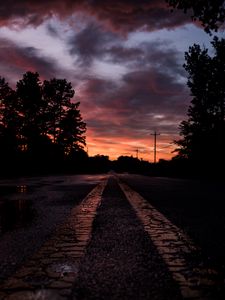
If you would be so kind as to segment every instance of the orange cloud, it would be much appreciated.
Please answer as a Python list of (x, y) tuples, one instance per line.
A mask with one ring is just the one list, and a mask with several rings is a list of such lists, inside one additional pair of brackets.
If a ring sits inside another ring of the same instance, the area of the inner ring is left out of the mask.
[[(88, 155), (93, 156), (99, 154), (107, 155), (111, 160), (117, 159), (120, 155), (129, 156), (137, 157), (137, 148), (138, 150), (138, 158), (148, 161), (153, 162), (154, 158), (154, 140), (153, 136), (149, 135), (148, 137), (136, 139), (129, 138), (129, 134), (127, 137), (120, 137), (118, 136), (109, 138), (108, 136), (95, 137), (95, 131), (88, 129), (87, 134), (87, 145)], [(157, 160), (161, 159), (165, 159), (167, 160), (171, 159), (175, 154), (171, 152), (175, 149), (175, 145), (171, 143), (175, 135), (168, 135), (167, 137), (159, 136), (157, 142)]]

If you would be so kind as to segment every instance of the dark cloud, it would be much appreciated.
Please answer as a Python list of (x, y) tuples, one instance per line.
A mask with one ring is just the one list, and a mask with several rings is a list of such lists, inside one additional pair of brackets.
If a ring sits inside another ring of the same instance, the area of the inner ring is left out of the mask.
[(37, 25), (54, 14), (62, 18), (70, 16), (74, 13), (79, 12), (93, 16), (114, 30), (125, 32), (124, 33), (143, 28), (150, 31), (163, 28), (173, 28), (189, 22), (190, 18), (181, 12), (177, 11), (172, 14), (171, 15), (170, 10), (164, 0), (122, 0), (118, 1), (100, 0), (54, 0), (56, 1), (48, 0), (37, 1), (35, 0), (11, 0), (7, 1), (1, 1), (0, 6), (0, 24), (12, 23), (12, 21), (22, 24), (30, 24)]
[(144, 53), (143, 49), (140, 47), (132, 47), (128, 48), (121, 45), (116, 45), (114, 46), (113, 46), (106, 51), (109, 56), (108, 61), (115, 63), (119, 63), (121, 64), (132, 63), (135, 61), (141, 62), (139, 61), (142, 60)]
[[(94, 96), (95, 104), (100, 106), (103, 105), (111, 108), (123, 106), (127, 108), (141, 111), (147, 109), (159, 109), (168, 103), (168, 109), (172, 109), (171, 104), (175, 104), (176, 109), (183, 112), (183, 101), (178, 100), (182, 93), (187, 93), (184, 83), (185, 74), (182, 65), (183, 54), (171, 48), (167, 48), (164, 44), (151, 42), (143, 44), (138, 48), (126, 48), (120, 45), (116, 47), (116, 52), (114, 47), (107, 50), (112, 62), (117, 62), (120, 57), (120, 53), (130, 53), (130, 59), (121, 60), (120, 64), (129, 62), (129, 67), (124, 75), (116, 81), (99, 78), (92, 79), (87, 79), (88, 84), (86, 85), (85, 94), (88, 98)], [(176, 101), (176, 103), (171, 103), (171, 101)]]
[[(144, 137), (148, 141), (151, 130), (158, 130), (162, 133), (172, 134), (178, 131), (178, 123), (184, 119), (189, 101), (188, 92), (184, 83), (183, 56), (169, 44), (158, 40), (142, 43), (130, 44), (135, 41), (130, 38), (129, 32), (152, 31), (165, 28), (172, 29), (185, 24), (189, 22), (189, 17), (178, 11), (172, 14), (163, 0), (122, 0), (118, 1), (100, 0), (39, 0), (10, 0), (0, 2), (0, 25), (36, 26), (53, 16), (53, 21), (45, 23), (49, 35), (62, 39), (62, 43), (67, 43), (66, 47), (76, 63), (62, 75), (75, 84), (76, 95), (81, 101), (81, 109), (90, 134), (96, 138), (96, 144), (100, 140), (105, 145), (116, 145), (117, 141), (140, 140)], [(23, 73), (29, 70), (39, 72), (44, 78), (61, 77), (62, 71), (53, 59), (43, 56), (44, 50), (40, 51), (36, 48), (19, 45), (11, 41), (1, 39), (0, 44), (0, 56), (2, 76), (7, 75), (9, 81), (17, 81)], [(56, 23), (58, 18), (68, 21), (69, 26), (68, 34), (63, 35), (60, 25)], [(91, 77), (93, 73), (100, 73), (103, 68), (107, 77)], [(96, 69), (91, 68), (96, 60), (104, 63), (96, 65)], [(70, 29), (74, 27), (74, 34)], [(117, 70), (122, 71), (117, 75)], [(76, 91), (77, 85), (81, 84)]]
[(85, 90), (85, 93), (96, 98), (98, 95), (102, 95), (112, 93), (117, 87), (116, 83), (110, 80), (106, 80), (98, 78), (92, 78), (88, 80), (88, 82), (87, 86)]
[(131, 71), (124, 75), (120, 82), (115, 83), (104, 79), (90, 79), (87, 83), (85, 90), (83, 90), (83, 97), (89, 104), (88, 110), (91, 112), (87, 117), (86, 115), (88, 127), (92, 129), (97, 137), (107, 136), (112, 138), (122, 136), (126, 137), (129, 131), (129, 137), (136, 139), (148, 135), (150, 131), (156, 129), (164, 133), (173, 134), (178, 131), (178, 124), (184, 119), (189, 101), (188, 92), (185, 85), (176, 81), (173, 75), (156, 68), (152, 67), (148, 69), (137, 71)]
[(49, 34), (53, 37), (60, 37), (60, 35), (56, 27), (50, 24), (48, 24), (46, 28)]
[(22, 47), (17, 45), (11, 41), (4, 39), (0, 39), (0, 55), (1, 67), (3, 74), (0, 75), (4, 77), (6, 73), (8, 78), (12, 82), (18, 80), (22, 73), (24, 73), (27, 71), (31, 71), (38, 72), (42, 77), (42, 74), (46, 78), (54, 77), (59, 73), (59, 69), (57, 69), (56, 64), (54, 60), (50, 58), (42, 57), (37, 49), (33, 47)]
[(143, 67), (148, 66), (146, 67), (152, 66), (164, 72), (168, 72), (169, 74), (173, 73), (173, 77), (174, 75), (177, 79), (178, 74), (180, 76), (186, 77), (186, 74), (183, 67), (182, 67), (184, 60), (184, 54), (176, 50), (170, 43), (165, 41), (161, 42), (155, 40), (151, 42), (146, 42), (142, 43), (139, 47), (141, 48), (144, 53), (137, 63), (139, 67), (141, 66)]
[(144, 54), (142, 48), (128, 48), (123, 46), (124, 38), (112, 32), (107, 31), (102, 27), (98, 24), (92, 22), (92, 23), (87, 24), (87, 26), (68, 40), (68, 42), (70, 49), (70, 54), (76, 56), (76, 61), (80, 66), (87, 67), (91, 66), (91, 65), (95, 59), (107, 62), (115, 63), (119, 64), (120, 63), (126, 64), (137, 60)]
[(83, 66), (90, 66), (95, 58), (101, 58), (103, 59), (106, 54), (108, 48), (112, 44), (119, 40), (119, 39), (116, 35), (105, 30), (98, 25), (94, 23), (89, 23), (86, 27), (73, 37), (69, 39), (70, 51), (71, 55), (77, 55), (77, 61)]
[(186, 75), (184, 69), (180, 67), (184, 61), (184, 54), (177, 51), (169, 41), (162, 41), (154, 40), (150, 42), (144, 42), (140, 43), (136, 46), (126, 46), (124, 43), (125, 39), (111, 32), (107, 31), (95, 23), (89, 23), (86, 27), (69, 39), (68, 42), (70, 50), (70, 54), (76, 56), (76, 63), (83, 67), (90, 67), (95, 59), (115, 64), (126, 65), (130, 68), (135, 69), (149, 69), (150, 66), (161, 69), (165, 72), (171, 73), (172, 71), (177, 76), (185, 77)]
[(91, 11), (101, 20), (106, 21), (115, 29), (119, 31), (128, 32), (142, 28), (151, 31), (164, 28), (173, 28), (187, 23), (190, 19), (179, 11), (173, 14), (171, 14), (169, 9), (166, 4), (163, 0), (142, 0), (138, 2), (134, 0), (130, 1), (103, 1), (93, 1), (94, 6), (90, 7)]

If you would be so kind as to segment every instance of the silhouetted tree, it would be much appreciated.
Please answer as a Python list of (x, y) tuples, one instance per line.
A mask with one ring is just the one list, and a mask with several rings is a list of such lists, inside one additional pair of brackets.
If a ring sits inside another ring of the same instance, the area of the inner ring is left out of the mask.
[(74, 151), (82, 149), (85, 144), (85, 138), (84, 134), (86, 131), (86, 125), (83, 121), (81, 116), (80, 111), (78, 108), (80, 104), (79, 102), (75, 103), (70, 103), (70, 108), (66, 111), (62, 117), (59, 124), (60, 129), (61, 129), (58, 137), (58, 141), (60, 146), (63, 147), (64, 152), (68, 155), (72, 153)]
[(75, 93), (70, 82), (65, 79), (58, 79), (54, 78), (49, 81), (45, 80), (43, 86), (43, 94), (44, 98), (48, 104), (46, 113), (47, 119), (47, 133), (53, 137), (53, 142), (56, 143), (58, 142), (58, 137), (61, 133), (61, 122), (67, 111), (70, 107), (71, 101)]
[(36, 146), (36, 141), (41, 134), (42, 112), (42, 103), (43, 105), (41, 84), (38, 73), (28, 72), (24, 74), (22, 79), (17, 82), (16, 90), (18, 111), (19, 115), (22, 119), (22, 124), (20, 132), (20, 139), (21, 149), (24, 151), (35, 151)]
[(166, 1), (170, 6), (174, 8), (183, 10), (184, 12), (185, 13), (190, 12), (193, 20), (199, 20), (204, 27), (206, 32), (210, 33), (212, 29), (217, 31), (218, 29), (223, 23), (225, 19), (225, 1), (223, 0), (170, 0), (166, 0)]
[(85, 173), (90, 172), (91, 170), (89, 162), (89, 158), (87, 152), (86, 152), (82, 149), (73, 149), (65, 158), (64, 163), (65, 169), (66, 167), (67, 172)]
[(66, 159), (66, 165), (73, 171), (73, 166), (70, 166), (70, 162), (74, 162), (82, 157), (83, 161), (88, 160), (84, 152), (86, 125), (83, 121), (80, 112), (78, 108), (80, 103), (72, 103), (72, 99), (74, 94), (71, 84), (64, 79), (52, 79), (43, 83), (40, 81), (38, 73), (26, 72), (21, 80), (17, 81), (16, 90), (11, 89), (5, 79), (0, 77), (0, 150), (1, 170), (3, 170), (2, 165), (4, 164), (6, 168), (10, 165), (20, 168), (27, 166), (27, 170), (41, 171), (49, 166), (54, 170), (62, 170)]
[(118, 171), (134, 173), (139, 171), (140, 170), (140, 166), (141, 162), (138, 158), (134, 158), (133, 156), (119, 156), (116, 163), (116, 168)]
[(180, 126), (181, 134), (183, 138), (176, 142), (179, 147), (178, 151), (179, 157), (184, 157), (196, 162), (203, 162), (210, 161), (224, 163), (225, 139), (225, 115), (224, 111), (225, 101), (225, 40), (223, 39), (214, 38), (212, 45), (214, 49), (214, 56), (210, 56), (207, 49), (201, 49), (199, 45), (195, 45), (189, 48), (189, 52), (185, 53), (186, 64), (184, 66), (189, 75), (187, 84), (191, 91), (192, 100), (188, 112), (188, 120), (182, 122)]
[(89, 164), (91, 172), (96, 173), (101, 173), (108, 172), (110, 170), (111, 166), (111, 161), (110, 161), (108, 156), (104, 155), (101, 155), (99, 154), (89, 158)]
[(15, 91), (11, 89), (5, 79), (0, 77), (0, 156), (2, 161), (5, 162), (10, 156), (12, 161), (16, 154), (18, 145), (17, 141), (17, 137), (19, 133), (20, 122), (21, 120), (18, 114), (17, 109), (17, 104)]

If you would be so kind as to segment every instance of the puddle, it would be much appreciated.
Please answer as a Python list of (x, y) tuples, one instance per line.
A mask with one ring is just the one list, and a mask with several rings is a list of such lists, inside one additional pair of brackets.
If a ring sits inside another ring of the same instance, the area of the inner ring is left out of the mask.
[(27, 300), (47, 300), (51, 299), (58, 300), (62, 300), (66, 298), (60, 296), (56, 291), (45, 289), (39, 289), (41, 290), (31, 291), (18, 291), (10, 295), (7, 299), (16, 300), (20, 299)]
[(30, 191), (30, 187), (26, 185), (2, 185), (4, 186), (0, 186), (0, 196), (4, 196), (6, 195), (13, 194), (28, 193), (26, 192)]
[[(35, 211), (33, 207), (32, 201), (25, 199), (17, 199), (15, 200), (5, 200), (1, 202), (0, 203), (0, 233), (2, 233), (17, 228), (24, 227), (30, 224), (34, 218), (35, 214)], [(23, 192), (23, 188), (21, 192), (22, 194)]]
[(19, 185), (15, 188), (17, 188), (17, 192), (20, 193), (26, 193), (28, 188), (27, 185)]
[(49, 270), (53, 272), (59, 273), (61, 277), (62, 277), (69, 274), (72, 275), (70, 274), (76, 275), (78, 272), (78, 263), (72, 262), (57, 262), (53, 264), (52, 264)]

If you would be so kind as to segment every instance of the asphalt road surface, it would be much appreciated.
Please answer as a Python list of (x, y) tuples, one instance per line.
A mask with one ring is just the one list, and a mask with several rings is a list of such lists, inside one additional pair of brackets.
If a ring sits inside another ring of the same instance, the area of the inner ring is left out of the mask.
[(26, 177), (10, 180), (1, 180), (0, 183), (0, 282), (11, 274), (29, 257), (40, 248), (43, 243), (48, 239), (60, 223), (62, 223), (69, 214), (72, 208), (80, 203), (80, 202), (101, 180), (103, 176), (91, 176), (87, 175), (79, 176), (57, 176), (35, 177), (32, 178)]
[[(225, 267), (225, 242), (224, 238), (225, 224), (224, 204), (225, 198), (225, 182), (146, 177), (138, 175), (122, 174), (104, 174), (106, 175), (56, 176), (0, 180), (0, 299), (14, 300), (27, 299), (154, 299), (225, 299), (224, 289)], [(66, 272), (53, 267), (62, 265), (67, 268)]]
[(195, 180), (180, 179), (166, 178), (152, 178), (136, 175), (121, 175), (120, 177), (139, 193), (175, 224), (190, 236), (193, 240), (202, 250), (202, 254), (207, 261), (212, 265), (213, 264), (225, 274), (225, 186), (225, 181)]

